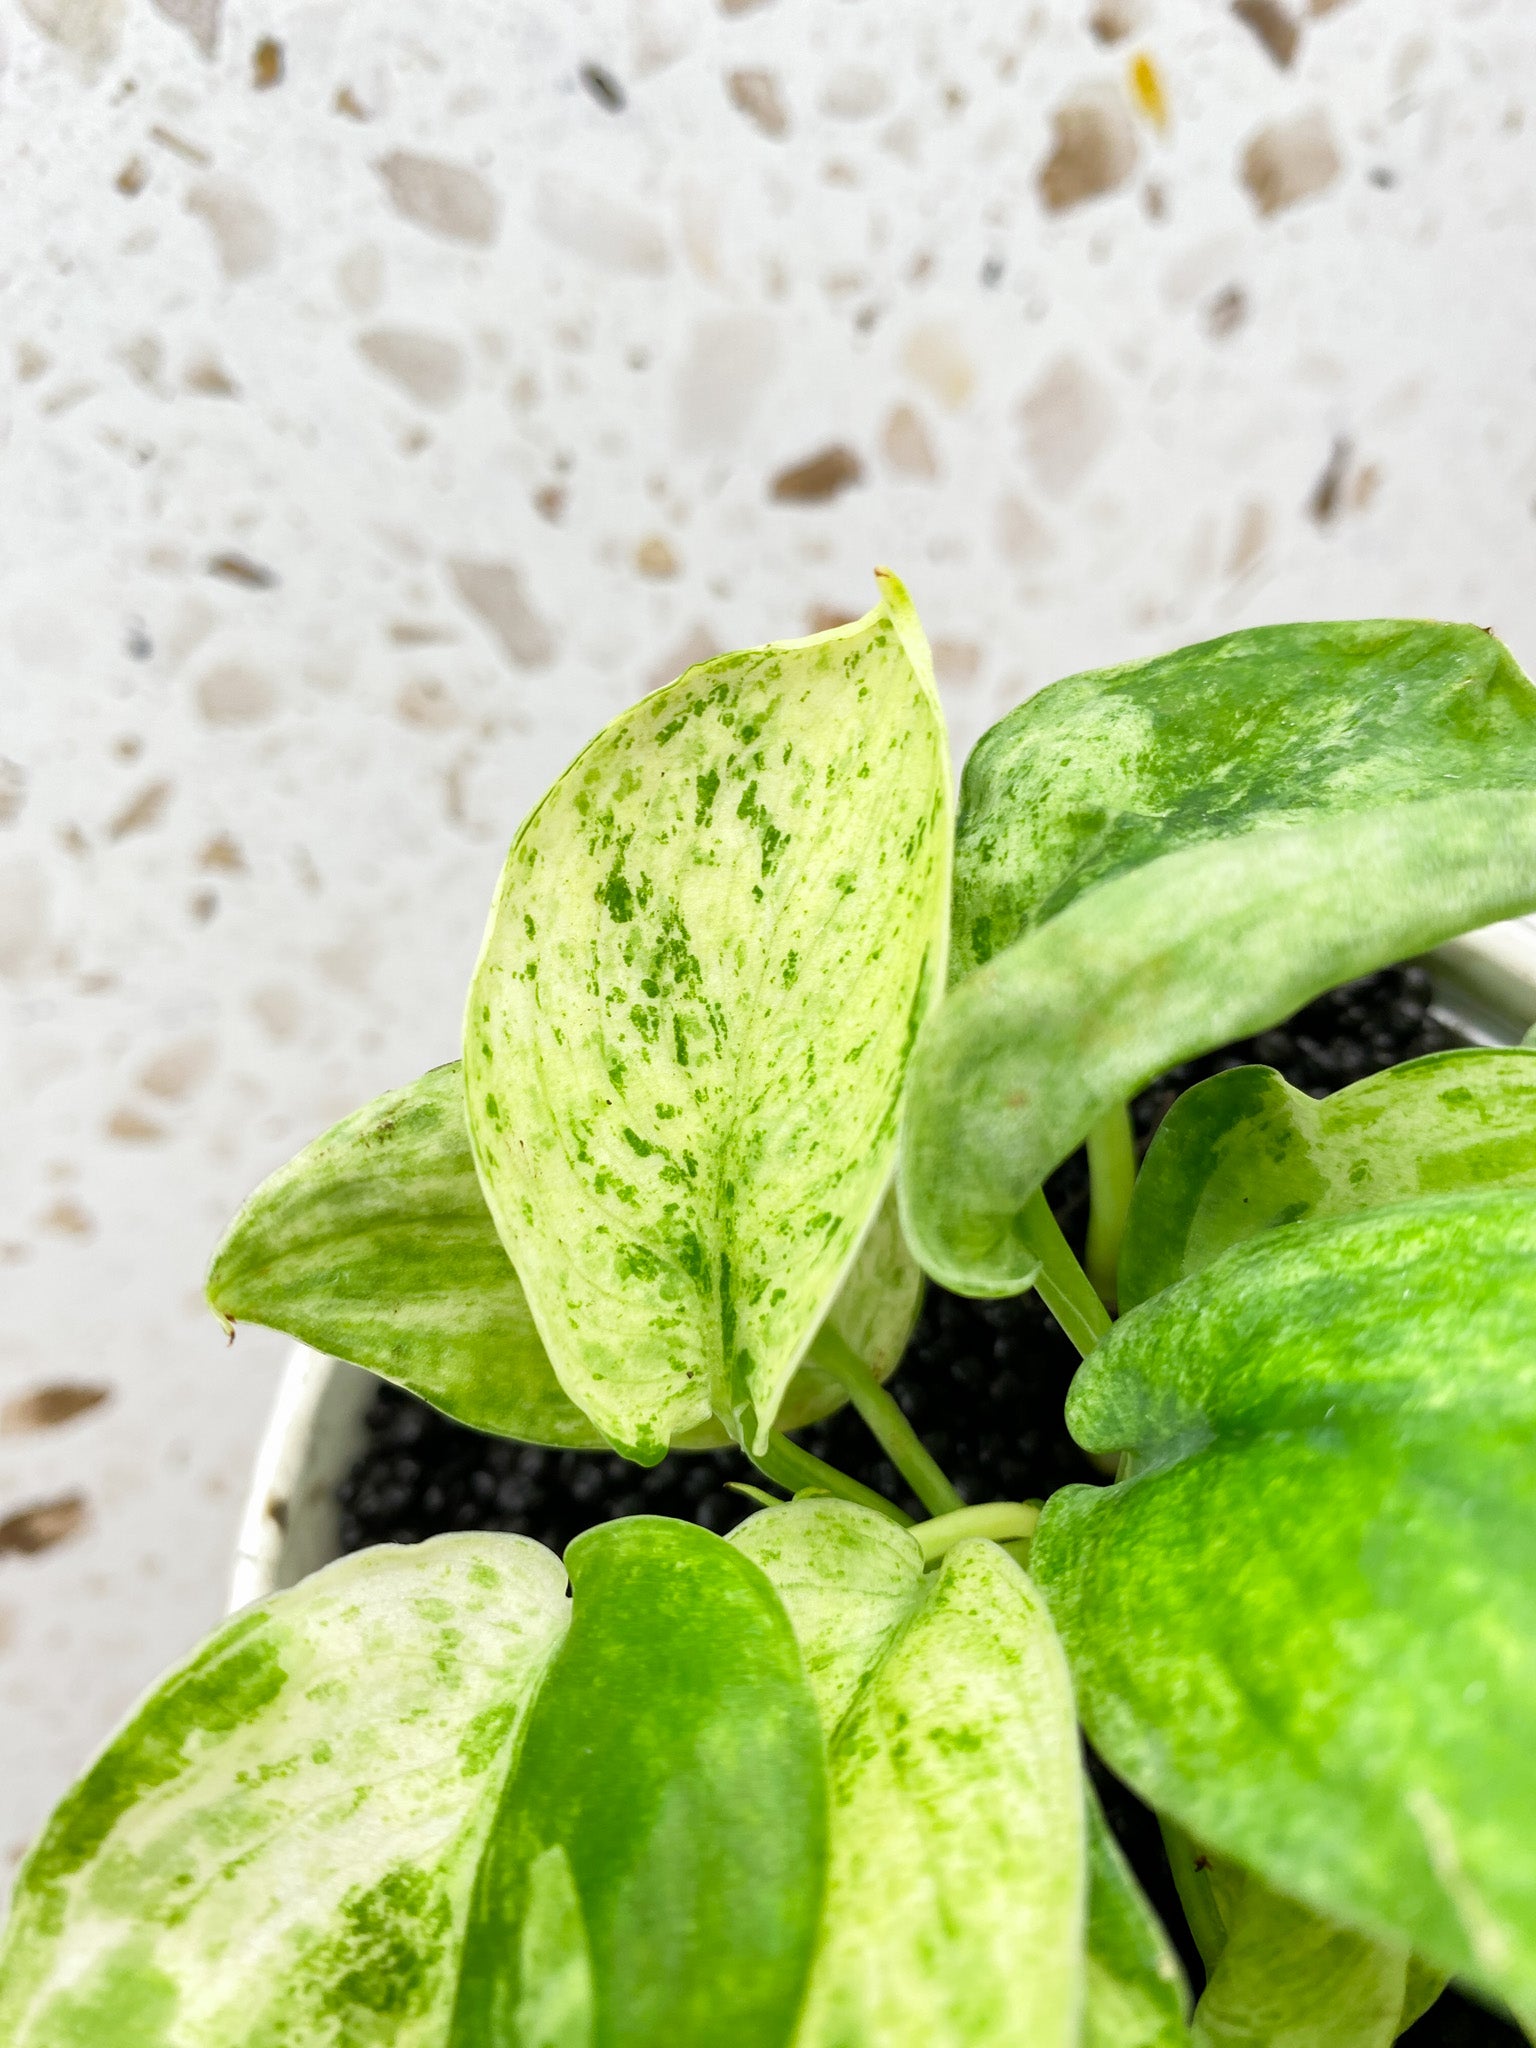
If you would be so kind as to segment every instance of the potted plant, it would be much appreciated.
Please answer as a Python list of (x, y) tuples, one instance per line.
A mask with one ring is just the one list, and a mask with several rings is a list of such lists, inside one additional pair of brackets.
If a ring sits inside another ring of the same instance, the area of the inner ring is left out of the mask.
[[(1391, 2042), (1453, 1975), (1517, 2018), (1536, 2019), (1536, 1783), (1525, 1725), (1536, 1705), (1536, 1492), (1527, 1476), (1536, 1273), (1536, 1062), (1526, 1050), (1448, 1049), (1312, 1100), (1261, 1066), (1215, 1074), (1180, 1098), (1139, 1164), (1125, 1104), (1155, 1076), (1358, 974), (1536, 906), (1536, 690), (1478, 629), (1398, 622), (1270, 628), (1054, 685), (989, 733), (966, 768), (958, 826), (927, 646), (902, 586), (884, 574), (877, 608), (850, 627), (704, 664), (615, 720), (547, 793), (513, 840), (467, 1003), (463, 1059), (349, 1117), (256, 1192), (213, 1261), (210, 1301), (368, 1366), (481, 1429), (542, 1445), (610, 1445), (644, 1468), (679, 1446), (732, 1442), (776, 1489), (728, 1540), (655, 1515), (609, 1523), (555, 1555), (524, 1537), (473, 1532), (350, 1556), (237, 1614), (153, 1693), (62, 1804), (22, 1871), (0, 1961), (0, 2036), (22, 2048), (300, 2042), (573, 2048), (675, 2044), (1174, 2044), (1190, 2031), (1184, 1977), (1084, 1778), (1078, 1729), (1157, 1813), (1208, 1980), (1191, 2025), (1202, 2041)], [(912, 1320), (921, 1269), (974, 1297), (1038, 1290), (1083, 1354), (1068, 1417), (1117, 1478), (1034, 1501), (963, 1502), (884, 1386)], [(848, 1400), (925, 1510), (919, 1518), (807, 1452), (791, 1432)], [(1080, 1266), (1041, 1192), (1048, 1173), (1086, 1140), (1092, 1208)]]

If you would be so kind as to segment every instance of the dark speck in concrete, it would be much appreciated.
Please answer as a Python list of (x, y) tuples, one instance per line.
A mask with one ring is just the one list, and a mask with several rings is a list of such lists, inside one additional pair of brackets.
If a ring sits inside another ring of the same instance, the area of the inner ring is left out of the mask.
[(610, 72), (598, 64), (589, 63), (582, 66), (579, 73), (581, 83), (596, 103), (610, 113), (622, 112), (627, 104), (627, 97), (623, 88)]
[(782, 469), (771, 479), (770, 494), (777, 502), (805, 504), (826, 502), (845, 490), (861, 482), (864, 474), (862, 461), (853, 450), (842, 444), (834, 444), (799, 462)]

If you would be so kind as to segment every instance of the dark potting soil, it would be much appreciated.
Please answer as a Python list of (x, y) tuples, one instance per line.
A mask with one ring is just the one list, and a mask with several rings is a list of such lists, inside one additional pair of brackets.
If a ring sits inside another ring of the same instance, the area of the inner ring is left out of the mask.
[[(533, 1536), (559, 1552), (583, 1529), (636, 1513), (676, 1515), (723, 1534), (753, 1510), (753, 1502), (727, 1489), (730, 1480), (759, 1480), (736, 1451), (672, 1455), (647, 1472), (611, 1454), (548, 1451), (479, 1435), (392, 1386), (381, 1384), (367, 1414), (368, 1444), (338, 1488), (343, 1551), (477, 1527)], [(891, 1391), (962, 1497), (968, 1501), (1040, 1499), (1067, 1482), (1103, 1483), (1067, 1433), (1062, 1408), (1078, 1355), (1036, 1294), (989, 1302), (968, 1300), (932, 1286)], [(1387, 969), (1323, 995), (1282, 1025), (1189, 1062), (1156, 1080), (1132, 1105), (1137, 1138), (1143, 1149), (1179, 1093), (1216, 1072), (1253, 1062), (1270, 1065), (1301, 1090), (1319, 1098), (1366, 1076), (1458, 1042), (1430, 1012), (1430, 977), (1417, 965)], [(1089, 1761), (1110, 1823), (1184, 1956), (1195, 1987), (1204, 1977), (1177, 1902), (1154, 1816), (1094, 1758)], [(919, 1507), (850, 1408), (797, 1435), (806, 1448), (916, 1513)], [(1415, 2048), (1515, 2048), (1523, 2036), (1470, 2002), (1448, 1992), (1402, 2039)], [(1052, 1175), (1046, 1191), (1063, 1230), (1080, 1254), (1086, 1230), (1088, 1191), (1085, 1156), (1079, 1152)]]

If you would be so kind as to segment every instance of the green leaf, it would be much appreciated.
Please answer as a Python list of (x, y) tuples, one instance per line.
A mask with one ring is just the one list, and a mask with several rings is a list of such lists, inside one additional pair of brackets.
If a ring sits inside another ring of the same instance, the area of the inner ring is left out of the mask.
[(871, 1510), (830, 1498), (811, 1498), (769, 1508), (738, 1525), (727, 1540), (764, 1571), (789, 1616), (798, 1643), (806, 1675), (829, 1746), (866, 1677), (922, 1602), (928, 1589), (922, 1553), (910, 1532)]
[[(514, 1268), (501, 1245), (479, 1184), (469, 1140), (459, 1062), (375, 1099), (316, 1140), (265, 1181), (243, 1206), (215, 1255), (207, 1283), (210, 1303), (226, 1320), (262, 1323), (380, 1374), (471, 1426), (518, 1440), (564, 1448), (600, 1447), (605, 1439), (559, 1387)], [(880, 1208), (827, 1319), (882, 1380), (895, 1370), (921, 1302), (921, 1274), (903, 1243), (893, 1194)], [(782, 1427), (797, 1428), (832, 1412), (847, 1397), (830, 1376), (808, 1362), (785, 1395)], [(687, 1449), (724, 1444), (728, 1433), (712, 1420), (686, 1435)]]
[(1196, 2009), (1192, 2032), (1199, 2048), (1390, 2048), (1402, 2025), (1409, 1955), (1402, 1944), (1374, 1941), (1326, 1919), (1268, 1889), (1260, 1880), (1235, 1870), (1222, 1902), (1228, 1937)]
[(1446, 1972), (1436, 1970), (1415, 1956), (1410, 1956), (1407, 1971), (1404, 2002), (1398, 2025), (1399, 2034), (1403, 2033), (1437, 2001), (1449, 1981)]
[[(532, 1712), (475, 1890), (453, 2032), (454, 2048), (501, 2048), (513, 2016), (536, 2012), (551, 2047), (579, 2041), (585, 2012), (596, 2016), (592, 2040), (604, 2048), (785, 2048), (801, 2003), (821, 1904), (825, 1857), (826, 1786), (820, 1730), (788, 1619), (761, 1572), (740, 1551), (686, 1523), (639, 1517), (587, 1532), (566, 1552), (574, 1591), (573, 1625)], [(556, 1936), (540, 1936), (546, 1963), (532, 1981), (524, 1974), (534, 1916)]]
[(584, 2048), (787, 2048), (813, 1954), (825, 1872), (826, 1783), (823, 1740), (790, 1625), (761, 1571), (718, 1538), (679, 1522), (643, 1518), (593, 1531), (570, 1548), (574, 1601), (554, 1555), (521, 1536), (464, 1535), (355, 1555), (236, 1617), (157, 1689), (60, 1807), (22, 1871), (0, 1954), (0, 2039), (14, 2048)]
[(1046, 1504), (1031, 1556), (1070, 1655), (1083, 1719), (1097, 1748), (1140, 1795), (1206, 1845), (1322, 1915), (1378, 1939), (1394, 1940), (1527, 2015), (1536, 2014), (1536, 1650), (1536, 1468), (1528, 1451), (1536, 1413), (1536, 1196), (1506, 1189), (1432, 1198), (1266, 1233), (1132, 1311), (1080, 1370), (1068, 1406), (1073, 1435), (1090, 1451), (1124, 1453), (1126, 1478), (1112, 1489), (1067, 1488)]
[(548, 1446), (583, 1448), (602, 1444), (601, 1436), (559, 1388), (515, 1270), (502, 1247), (480, 1189), (469, 1144), (460, 1066), (455, 1061), (372, 1101), (322, 1135), (266, 1180), (241, 1208), (214, 1257), (206, 1288), (211, 1306), (226, 1319), (258, 1322), (380, 1374), (474, 1428)]
[(957, 840), (954, 975), (963, 977), (922, 1034), (903, 1136), (902, 1203), (909, 1242), (929, 1273), (966, 1293), (1007, 1294), (1031, 1284), (1038, 1265), (1022, 1213), (1031, 1194), (1104, 1116), (1171, 1064), (1276, 1022), (1323, 989), (1477, 925), (1536, 907), (1536, 695), (1501, 645), (1474, 627), (1380, 621), (1268, 628), (1229, 636), (1152, 662), (1067, 679), (1029, 700), (983, 739), (966, 768)]
[(854, 626), (704, 664), (623, 714), (587, 748), (521, 827), (509, 853), (466, 1012), (465, 1075), (471, 1131), (491, 1210), (525, 1287), (562, 1388), (617, 1448), (647, 1464), (715, 1412), (760, 1452), (797, 1364), (833, 1298), (886, 1188), (894, 1157), (897, 1109), (914, 1034), (938, 990), (946, 941), (950, 823), (948, 755), (925, 642), (901, 585), (884, 576), (882, 604)]
[(1024, 1572), (992, 1542), (962, 1541), (926, 1577), (915, 1538), (867, 1509), (821, 1499), (768, 1510), (734, 1532), (732, 1542), (759, 1563), (779, 1592), (797, 1632), (829, 1742), (831, 1797), (828, 1889), (818, 1951), (796, 2048), (879, 2042), (881, 2048), (968, 2048), (991, 2040), (1077, 2048), (1083, 1973), (1084, 1853), (1080, 1754), (1066, 1669), (1044, 1608)]
[(1166, 1933), (1140, 1887), (1106, 1821), (1091, 1782), (1085, 1779), (1089, 1886), (1083, 2048), (1176, 2048), (1188, 2042), (1189, 1993), (1182, 1968)]
[(348, 1558), (231, 1620), (153, 1692), (58, 1809), (22, 1869), (0, 1952), (0, 2039), (16, 2048), (279, 2048), (442, 2048), (472, 1884), (526, 1708), (566, 1628), (565, 1573), (551, 1553), (521, 1536), (448, 1535), (408, 1551), (388, 1547)]
[(1472, 1049), (1437, 1053), (1369, 1077), (1318, 1102), (1290, 1086), (1270, 1067), (1240, 1067), (1191, 1087), (1172, 1107), (1149, 1148), (1132, 1200), (1119, 1269), (1119, 1303), (1127, 1309), (1203, 1267), (1228, 1247), (1275, 1227), (1315, 1217), (1339, 1216), (1416, 1197), (1476, 1186), (1536, 1186), (1536, 1061), (1531, 1052)]

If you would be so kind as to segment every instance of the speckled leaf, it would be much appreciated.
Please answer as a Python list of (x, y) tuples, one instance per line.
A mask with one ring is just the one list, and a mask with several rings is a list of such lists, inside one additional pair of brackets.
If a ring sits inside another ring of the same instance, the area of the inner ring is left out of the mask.
[(1485, 922), (1536, 908), (1536, 694), (1499, 643), (1474, 627), (1378, 621), (1268, 628), (1235, 634), (1158, 660), (1066, 679), (1026, 702), (981, 741), (966, 769), (957, 839), (953, 972), (961, 981), (926, 1028), (914, 1065), (902, 1168), (904, 1214), (914, 1252), (934, 1276), (971, 1294), (1010, 1293), (1030, 1284), (1038, 1263), (1018, 1227), (1025, 1201), (1100, 1118), (1172, 1063), (1274, 1023), (1324, 988)]
[(151, 1695), (58, 1809), (22, 1870), (0, 1954), (0, 2039), (16, 2048), (444, 2048), (474, 1876), (525, 1710), (566, 1628), (565, 1572), (548, 1550), (520, 1536), (448, 1535), (412, 1549), (384, 1548), (348, 1558), (231, 1620)]
[(1176, 2048), (1188, 2043), (1188, 1990), (1182, 1967), (1162, 1925), (1136, 1879), (1104, 1817), (1091, 1783), (1085, 1779), (1089, 1888), (1083, 2048)]
[[(527, 1442), (575, 1449), (601, 1446), (603, 1437), (561, 1389), (485, 1202), (470, 1149), (459, 1062), (379, 1097), (325, 1133), (265, 1181), (242, 1207), (215, 1256), (208, 1280), (209, 1302), (224, 1318), (262, 1323), (387, 1377), (472, 1427)], [(882, 1381), (895, 1370), (920, 1304), (922, 1275), (904, 1246), (893, 1193), (883, 1203), (829, 1313), (828, 1321)], [(797, 1428), (832, 1412), (847, 1398), (840, 1386), (808, 1360), (784, 1396), (782, 1426)], [(683, 1439), (690, 1449), (726, 1443), (728, 1434), (713, 1418)]]
[(1212, 1077), (1187, 1091), (1173, 1106), (1149, 1148), (1132, 1200), (1120, 1262), (1119, 1301), (1125, 1310), (1203, 1267), (1227, 1247), (1278, 1226), (1315, 1217), (1344, 1215), (1423, 1195), (1479, 1186), (1536, 1186), (1536, 1053), (1462, 1048), (1407, 1062), (1315, 1102), (1268, 1067), (1241, 1067)]
[(1220, 1897), (1227, 1938), (1197, 2007), (1192, 2030), (1198, 2048), (1389, 2048), (1401, 2028), (1407, 1992), (1408, 1950), (1400, 1943), (1375, 1941), (1325, 1919), (1240, 1871), (1232, 1871)]
[(1076, 2048), (1081, 2011), (1085, 1874), (1081, 1767), (1069, 1682), (1051, 1624), (1028, 1578), (996, 1544), (964, 1541), (926, 1576), (916, 1540), (869, 1510), (833, 1501), (805, 1501), (755, 1515), (731, 1539), (767, 1572), (794, 1622), (829, 1740), (832, 1797), (827, 1897), (816, 1962), (795, 2048), (838, 2048), (867, 2041), (883, 2048), (967, 2048), (994, 2040)]
[(1112, 1489), (1067, 1488), (1046, 1504), (1031, 1557), (1069, 1651), (1083, 1717), (1095, 1745), (1138, 1792), (1201, 1842), (1332, 1920), (1411, 1947), (1431, 1963), (1536, 2014), (1536, 1545), (1536, 1351), (1536, 1194), (1500, 1190), (1436, 1197), (1270, 1232), (1226, 1251), (1207, 1268), (1133, 1310), (1080, 1369), (1068, 1407), (1073, 1434), (1091, 1451), (1126, 1453), (1125, 1478)]
[[(572, 1628), (533, 1709), (475, 1892), (452, 2048), (526, 2047), (508, 2023), (536, 2011), (552, 2048), (577, 2042), (588, 2009), (596, 2048), (783, 2048), (791, 2036), (813, 1950), (825, 1868), (826, 1781), (821, 1734), (790, 1624), (761, 1571), (740, 1551), (688, 1523), (640, 1517), (587, 1532), (566, 1552), (574, 1593)], [(522, 1975), (531, 1949), (525, 1933), (534, 1914), (556, 1931), (537, 1982)]]
[(882, 604), (863, 620), (827, 635), (709, 661), (626, 712), (588, 747), (522, 826), (509, 853), (465, 1017), (465, 1078), (471, 1130), (488, 1199), (565, 1391), (617, 1447), (647, 1464), (715, 1411), (758, 1446), (888, 1184), (909, 1048), (941, 978), (947, 916), (950, 804), (946, 744), (925, 644), (902, 587), (886, 576)]

